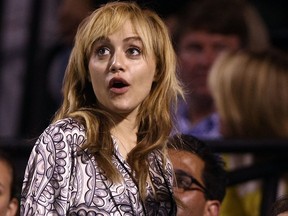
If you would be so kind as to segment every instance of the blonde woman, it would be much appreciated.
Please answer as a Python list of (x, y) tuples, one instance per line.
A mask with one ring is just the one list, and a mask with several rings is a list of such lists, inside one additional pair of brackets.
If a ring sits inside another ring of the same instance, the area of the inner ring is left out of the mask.
[[(276, 50), (265, 50), (267, 51), (256, 52), (246, 51), (228, 52), (219, 57), (213, 66), (209, 78), (209, 86), (215, 102), (216, 109), (219, 113), (221, 129), (222, 133), (225, 138), (246, 138), (255, 139), (288, 138), (288, 56)], [(234, 187), (228, 189), (225, 201), (222, 206), (223, 211), (221, 215), (238, 215), (256, 216), (260, 215), (261, 189), (261, 181), (251, 181), (244, 184)], [(233, 169), (253, 163), (261, 163), (268, 160), (274, 160), (275, 155), (255, 156), (247, 153), (243, 155), (224, 155), (228, 169)], [(280, 183), (280, 188), (288, 186), (282, 179)], [(282, 158), (278, 154), (277, 159)]]
[(220, 57), (213, 67), (209, 79), (209, 84), (211, 92), (215, 101), (216, 107), (222, 122), (222, 132), (225, 137), (266, 138), (280, 137), (288, 138), (288, 61), (287, 55), (275, 50), (268, 51), (256, 52), (243, 51), (227, 53)]
[(164, 23), (155, 13), (148, 10), (141, 9), (134, 3), (111, 2), (98, 9), (82, 23), (76, 35), (75, 42), (66, 71), (63, 89), (64, 100), (52, 123), (39, 138), (32, 152), (27, 166), (23, 185), (21, 203), (21, 215), (28, 215), (147, 215), (175, 215), (176, 209), (171, 188), (172, 183), (172, 170), (171, 165), (166, 156), (166, 141), (172, 130), (172, 110), (178, 96), (182, 91), (175, 74), (175, 55)]

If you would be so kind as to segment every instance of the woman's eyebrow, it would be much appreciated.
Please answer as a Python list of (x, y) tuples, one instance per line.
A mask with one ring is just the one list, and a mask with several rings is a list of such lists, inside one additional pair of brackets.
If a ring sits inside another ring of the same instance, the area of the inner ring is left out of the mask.
[(128, 37), (124, 39), (124, 41), (135, 40), (142, 41), (142, 39), (138, 36), (130, 36), (132, 37)]
[[(128, 37), (123, 40), (124, 42), (128, 42), (133, 41), (143, 43), (141, 37), (137, 36), (130, 36), (132, 37)], [(110, 42), (112, 41), (108, 38), (110, 37), (101, 37), (97, 39), (96, 39), (94, 43), (94, 44), (101, 43), (105, 43)]]
[(108, 42), (111, 40), (107, 37), (99, 37), (101, 38), (97, 38), (94, 43), (99, 43)]
[(142, 39), (138, 36), (130, 36), (132, 37), (128, 37), (124, 39), (124, 42), (132, 41), (141, 42), (142, 44)]

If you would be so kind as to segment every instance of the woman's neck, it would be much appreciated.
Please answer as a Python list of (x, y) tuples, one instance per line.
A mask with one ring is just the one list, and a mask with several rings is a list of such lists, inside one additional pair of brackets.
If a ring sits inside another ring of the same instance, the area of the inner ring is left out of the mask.
[(111, 129), (111, 133), (117, 141), (117, 142), (119, 149), (121, 155), (126, 159), (128, 153), (136, 146), (137, 142), (137, 138), (138, 126), (136, 126), (136, 119), (132, 119), (127, 118), (123, 119), (121, 121), (115, 122), (115, 126)]

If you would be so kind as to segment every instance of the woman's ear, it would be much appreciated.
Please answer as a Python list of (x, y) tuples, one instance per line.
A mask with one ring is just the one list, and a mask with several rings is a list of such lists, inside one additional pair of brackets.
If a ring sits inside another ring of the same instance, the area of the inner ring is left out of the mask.
[(12, 198), (10, 202), (8, 207), (7, 216), (15, 216), (17, 212), (19, 203), (17, 199), (18, 198)]
[(221, 205), (219, 201), (217, 200), (209, 200), (206, 202), (204, 216), (219, 216), (220, 214), (220, 205)]

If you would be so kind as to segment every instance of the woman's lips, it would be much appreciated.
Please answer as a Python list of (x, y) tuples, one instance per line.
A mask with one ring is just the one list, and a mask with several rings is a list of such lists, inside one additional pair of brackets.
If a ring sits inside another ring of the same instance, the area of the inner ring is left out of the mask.
[(116, 94), (123, 94), (127, 92), (129, 88), (130, 85), (129, 84), (125, 79), (121, 78), (117, 78), (119, 77), (115, 78), (112, 78), (109, 83), (109, 87), (110, 91)]

